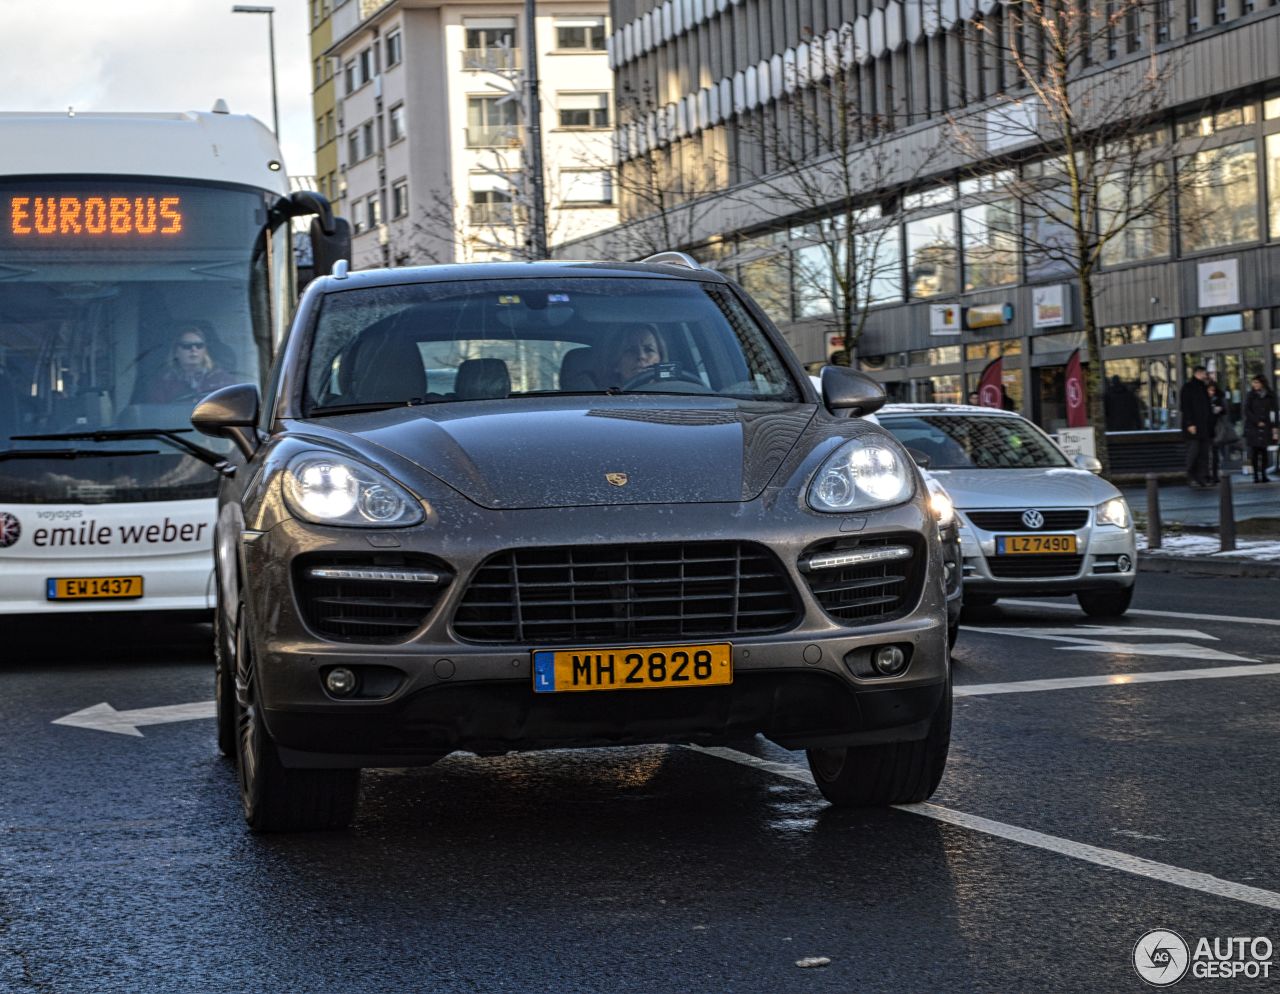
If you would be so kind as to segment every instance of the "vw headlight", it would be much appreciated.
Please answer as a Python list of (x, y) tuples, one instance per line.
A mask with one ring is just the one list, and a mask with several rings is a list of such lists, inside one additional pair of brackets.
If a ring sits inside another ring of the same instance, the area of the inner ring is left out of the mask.
[(1105, 501), (1096, 508), (1095, 518), (1098, 524), (1107, 524), (1122, 528), (1127, 528), (1130, 521), (1129, 509), (1125, 500), (1119, 496)]
[(930, 506), (936, 518), (940, 528), (945, 529), (949, 527), (955, 519), (955, 510), (953, 502), (943, 486), (931, 477), (926, 477), (926, 485), (929, 491)]
[(912, 471), (895, 451), (873, 439), (863, 440), (856, 439), (845, 443), (823, 463), (810, 486), (808, 500), (814, 510), (829, 512), (842, 512), (867, 509), (897, 503), (909, 498), (913, 491)]
[(421, 506), (408, 492), (381, 473), (355, 460), (335, 454), (308, 452), (294, 457), (287, 465), (283, 480), (283, 490), (289, 508), (298, 517), (317, 524), (364, 527), (397, 527), (417, 524), (424, 518)]

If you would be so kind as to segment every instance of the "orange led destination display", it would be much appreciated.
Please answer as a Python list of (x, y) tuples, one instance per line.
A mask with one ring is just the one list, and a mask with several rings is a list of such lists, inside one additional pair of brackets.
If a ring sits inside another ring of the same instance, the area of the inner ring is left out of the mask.
[(9, 234), (14, 237), (43, 241), (67, 237), (142, 240), (175, 236), (183, 232), (184, 216), (182, 197), (173, 195), (138, 195), (130, 196), (96, 195), (86, 196), (64, 195), (10, 195), (8, 215)]

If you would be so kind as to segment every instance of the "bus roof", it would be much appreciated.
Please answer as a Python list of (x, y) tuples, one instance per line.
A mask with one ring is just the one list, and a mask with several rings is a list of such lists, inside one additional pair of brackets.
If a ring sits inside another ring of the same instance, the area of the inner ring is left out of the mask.
[(202, 180), (242, 185), (288, 195), (288, 182), (277, 140), (263, 124), (252, 117), (219, 112), (129, 113), (74, 113), (0, 112), (0, 147), (6, 151), (0, 161), (0, 179), (6, 176), (73, 175), (120, 175)]

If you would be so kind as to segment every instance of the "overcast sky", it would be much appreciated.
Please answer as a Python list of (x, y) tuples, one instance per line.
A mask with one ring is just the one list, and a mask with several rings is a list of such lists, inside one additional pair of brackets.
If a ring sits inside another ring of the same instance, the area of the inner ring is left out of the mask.
[[(80, 111), (157, 111), (210, 110), (215, 99), (224, 97), (233, 113), (249, 113), (271, 127), (271, 93), (267, 15), (231, 14), (235, 0), (0, 0), (0, 111), (64, 111), (69, 105)], [(289, 173), (309, 176), (314, 170), (313, 124), (310, 111), (309, 44), (306, 0), (275, 0), (275, 35), (282, 148)]]

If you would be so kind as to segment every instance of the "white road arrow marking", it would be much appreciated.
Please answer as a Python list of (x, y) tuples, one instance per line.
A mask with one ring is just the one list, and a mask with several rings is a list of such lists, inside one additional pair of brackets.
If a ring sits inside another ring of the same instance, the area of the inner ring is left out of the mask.
[(92, 729), (137, 737), (144, 737), (138, 727), (213, 717), (215, 713), (215, 701), (205, 701), (124, 711), (118, 711), (108, 703), (101, 703), (53, 720), (52, 724), (57, 724)]
[(1131, 643), (1080, 637), (1061, 633), (1081, 631), (1100, 634), (1177, 635), (1216, 641), (1215, 637), (1193, 630), (1086, 628), (1055, 629), (1003, 628), (969, 627), (965, 625), (965, 630), (986, 634), (1005, 635), (1066, 643), (1058, 649), (1137, 656), (1173, 657), (1209, 661), (1256, 662), (1258, 660), (1187, 642)]
[(1016, 681), (1005, 683), (956, 685), (953, 689), (955, 697), (981, 696), (1071, 689), (1083, 687), (1117, 686), (1133, 684), (1270, 675), (1280, 675), (1280, 664), (1262, 664), (1256, 665), (1168, 671), (1112, 674)]
[(1197, 630), (1095, 625), (1077, 625), (1068, 627), (1054, 628), (1037, 627), (1033, 629), (1023, 628), (995, 628), (973, 627), (966, 630), (1007, 634), (1035, 634), (1031, 637), (1063, 636), (1078, 638), (1083, 636), (1176, 637), (1197, 639), (1209, 641), (1220, 641), (1218, 637)]

